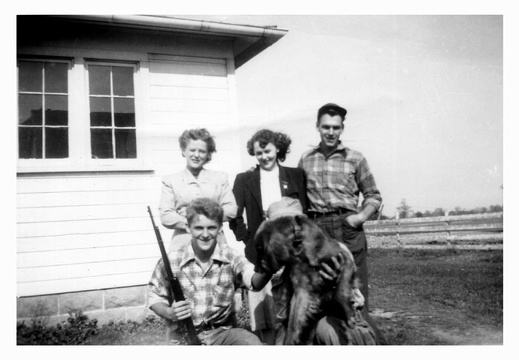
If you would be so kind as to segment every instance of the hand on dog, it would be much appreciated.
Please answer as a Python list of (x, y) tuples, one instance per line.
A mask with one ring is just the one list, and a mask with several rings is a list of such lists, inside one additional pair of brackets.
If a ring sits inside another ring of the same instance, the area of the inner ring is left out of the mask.
[(320, 271), (319, 272), (322, 278), (329, 281), (335, 281), (337, 278), (345, 261), (343, 257), (339, 252), (338, 254), (334, 256), (331, 258), (332, 262), (332, 266), (330, 266), (326, 263), (322, 262)]

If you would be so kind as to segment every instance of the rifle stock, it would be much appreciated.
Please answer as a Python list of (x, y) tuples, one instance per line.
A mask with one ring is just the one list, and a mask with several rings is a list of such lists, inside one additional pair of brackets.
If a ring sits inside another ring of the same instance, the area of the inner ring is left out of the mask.
[[(171, 305), (173, 301), (183, 301), (185, 298), (179, 281), (177, 277), (175, 277), (172, 271), (168, 256), (165, 250), (160, 232), (158, 228), (155, 224), (151, 209), (147, 207), (155, 233), (158, 242), (167, 276), (170, 286), (168, 290), (170, 293)], [(191, 316), (189, 318), (179, 321), (182, 329), (182, 334), (189, 345), (202, 345), (198, 337)]]

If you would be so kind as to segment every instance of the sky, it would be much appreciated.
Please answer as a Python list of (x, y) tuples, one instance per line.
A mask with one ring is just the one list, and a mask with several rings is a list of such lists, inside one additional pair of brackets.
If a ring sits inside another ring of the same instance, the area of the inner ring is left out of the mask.
[(215, 21), (264, 26), (273, 25), (289, 31), (286, 36), (236, 70), (236, 79), (242, 144), (260, 127), (284, 132), (292, 138), (291, 152), (284, 164), (295, 167), (302, 152), (320, 142), (315, 127), (315, 118), (318, 107), (333, 101), (349, 110), (342, 139), (346, 146), (362, 152), (368, 161), (384, 200), (384, 214), (392, 216), (403, 198), (414, 211), (432, 211), (439, 207), (449, 211), (457, 207), (468, 209), (503, 204), (503, 17), (498, 15), (234, 15), (202, 16), (197, 17)]

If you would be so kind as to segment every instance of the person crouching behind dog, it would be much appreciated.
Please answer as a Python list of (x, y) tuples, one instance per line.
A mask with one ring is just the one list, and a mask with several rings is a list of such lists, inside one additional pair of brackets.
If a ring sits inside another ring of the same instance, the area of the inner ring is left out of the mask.
[(269, 273), (255, 273), (253, 264), (231, 247), (217, 242), (217, 237), (223, 223), (223, 211), (219, 204), (208, 198), (199, 198), (191, 202), (186, 209), (188, 230), (191, 236), (191, 241), (177, 249), (173, 249), (168, 255), (172, 271), (178, 278), (186, 300), (173, 302), (169, 307), (168, 289), (169, 283), (166, 277), (162, 260), (157, 264), (148, 285), (148, 302), (150, 309), (163, 318), (169, 320), (168, 341), (174, 343), (181, 338), (176, 325), (178, 321), (191, 317), (201, 343), (205, 345), (262, 345), (260, 339), (254, 334), (242, 328), (237, 328), (233, 300), (236, 287), (243, 287), (255, 292), (262, 289), (271, 277)]
[[(257, 271), (277, 271), (271, 279), (274, 304), (276, 316), (276, 345), (288, 344), (299, 343), (294, 341), (293, 336), (294, 332), (300, 335), (314, 333), (308, 340), (315, 345), (374, 345), (379, 343), (376, 329), (364, 319), (360, 310), (363, 306), (364, 299), (355, 282), (348, 278), (343, 278), (351, 288), (351, 292), (356, 300), (353, 306), (355, 320), (351, 323), (345, 319), (334, 316), (330, 313), (326, 314), (313, 325), (308, 328), (301, 329), (293, 328), (294, 325), (302, 326), (304, 319), (288, 319), (293, 314), (307, 314), (318, 309), (299, 309), (293, 312), (294, 291), (305, 284), (306, 274), (301, 274), (294, 280), (290, 257), (291, 251), (299, 246), (305, 254), (294, 263), (302, 262), (305, 256), (309, 256), (308, 252), (319, 248), (324, 255), (324, 243), (317, 244), (318, 238), (322, 239), (326, 236), (318, 226), (314, 224), (303, 214), (301, 205), (297, 199), (283, 197), (282, 200), (271, 204), (267, 212), (267, 219), (258, 230), (257, 236), (258, 248), (258, 261), (255, 266)], [(327, 287), (338, 287), (337, 281), (347, 262), (354, 267), (352, 255), (344, 245), (338, 243), (348, 255), (340, 252), (330, 256), (330, 266), (324, 262), (320, 264), (319, 273)], [(307, 239), (295, 237), (292, 241), (299, 240), (300, 246), (295, 242), (289, 245), (290, 249), (285, 248), (279, 243), (272, 243), (276, 234), (286, 240), (286, 229), (280, 228), (287, 224), (286, 218), (294, 218), (300, 217), (305, 229), (305, 236), (312, 237)], [(266, 238), (270, 239), (267, 244), (263, 242)], [(315, 303), (308, 304), (310, 306), (319, 306)], [(349, 255), (349, 261), (342, 257)], [(355, 270), (350, 275), (355, 277)], [(266, 253), (265, 245), (269, 248)], [(312, 248), (311, 243), (317, 247)], [(285, 262), (287, 266), (281, 267)], [(296, 285), (293, 281), (300, 283)]]

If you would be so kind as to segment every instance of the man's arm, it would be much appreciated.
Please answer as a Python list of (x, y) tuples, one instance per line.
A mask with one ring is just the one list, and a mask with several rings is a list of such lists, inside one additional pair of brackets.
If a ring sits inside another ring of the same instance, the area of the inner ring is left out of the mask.
[(375, 206), (371, 204), (368, 204), (357, 214), (349, 216), (346, 218), (349, 224), (354, 227), (358, 227), (360, 226), (365, 222), (379, 209), (375, 207)]
[(359, 227), (366, 221), (381, 207), (382, 199), (366, 159), (360, 154), (360, 160), (357, 166), (356, 176), (356, 180), (359, 191), (362, 193), (364, 199), (362, 209), (358, 214), (350, 216), (347, 219), (348, 223), (354, 227)]
[(229, 227), (233, 232), (235, 236), (237, 241), (241, 241), (246, 244), (250, 239), (250, 233), (249, 233), (243, 217), (243, 214), (245, 206), (245, 186), (242, 175), (238, 174), (235, 180), (232, 190), (238, 207), (236, 217), (229, 221)]
[(261, 290), (268, 283), (272, 276), (272, 274), (268, 273), (261, 273), (255, 272), (253, 276), (252, 275), (251, 283), (253, 290)]
[(176, 211), (175, 190), (171, 181), (167, 179), (163, 179), (161, 191), (161, 196), (159, 205), (160, 217), (161, 222), (163, 226), (169, 229), (187, 229), (187, 221), (185, 216), (181, 215)]
[(169, 306), (165, 303), (160, 302), (154, 304), (150, 306), (150, 309), (156, 313), (159, 316), (163, 318), (168, 319), (175, 321), (183, 320), (189, 318), (191, 315), (191, 307), (187, 301), (180, 301), (178, 302), (173, 302), (171, 306)]

